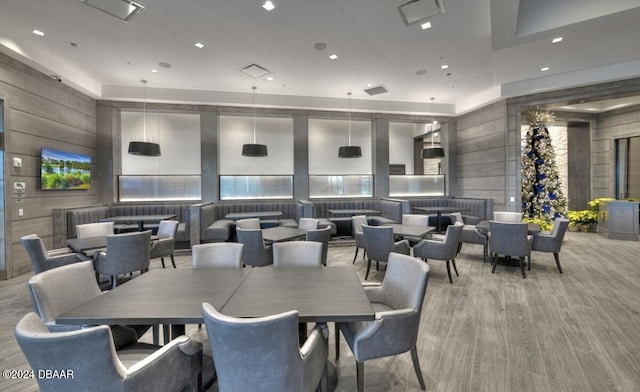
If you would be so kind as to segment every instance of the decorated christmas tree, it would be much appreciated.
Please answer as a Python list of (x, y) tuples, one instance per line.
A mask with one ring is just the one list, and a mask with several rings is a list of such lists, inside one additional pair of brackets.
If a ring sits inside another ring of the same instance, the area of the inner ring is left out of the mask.
[(555, 218), (566, 215), (567, 209), (567, 201), (561, 189), (559, 175), (555, 155), (547, 126), (553, 123), (554, 117), (553, 113), (532, 110), (522, 116), (529, 124), (529, 128), (526, 134), (526, 146), (523, 151), (521, 159), (522, 181), (522, 209), (524, 217), (544, 220), (549, 222)]

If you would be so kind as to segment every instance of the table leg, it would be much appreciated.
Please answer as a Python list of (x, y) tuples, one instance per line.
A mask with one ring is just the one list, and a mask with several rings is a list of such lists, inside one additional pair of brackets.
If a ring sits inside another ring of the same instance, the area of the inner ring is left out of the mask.
[(140, 231), (140, 232), (144, 231), (144, 223), (143, 221), (139, 221), (138, 224), (138, 231)]
[(439, 210), (437, 213), (437, 233), (440, 234), (441, 232), (441, 213)]

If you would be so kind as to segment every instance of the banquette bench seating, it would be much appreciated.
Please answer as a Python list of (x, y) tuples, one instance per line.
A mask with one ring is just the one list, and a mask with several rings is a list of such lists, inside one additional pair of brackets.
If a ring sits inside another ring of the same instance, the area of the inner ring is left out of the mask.
[[(464, 223), (473, 225), (483, 220), (488, 220), (493, 218), (493, 199), (472, 198), (440, 197), (436, 198), (431, 198), (407, 199), (411, 213), (417, 213), (412, 207), (451, 207), (460, 208)], [(442, 214), (442, 221), (443, 225), (451, 224), (455, 223), (455, 219), (447, 214)], [(434, 226), (437, 224), (435, 216), (430, 219), (430, 225)]]
[[(76, 225), (90, 223), (94, 223), (107, 218), (117, 216), (154, 215), (176, 214), (175, 220), (179, 221), (178, 229), (176, 235), (176, 243), (188, 244), (190, 240), (190, 212), (191, 204), (141, 204), (109, 205), (104, 204), (100, 205), (85, 206), (72, 208), (53, 209), (54, 243), (57, 247), (65, 247), (67, 239), (77, 238)], [(129, 224), (114, 224), (114, 233), (137, 231), (137, 224), (133, 222)], [(155, 232), (159, 224), (145, 224), (145, 227)]]

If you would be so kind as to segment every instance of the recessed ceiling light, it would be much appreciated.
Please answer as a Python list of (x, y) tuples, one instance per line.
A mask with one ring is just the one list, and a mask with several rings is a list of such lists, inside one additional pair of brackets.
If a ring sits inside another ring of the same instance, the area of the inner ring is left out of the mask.
[(204, 46), (205, 45), (199, 42), (198, 42), (194, 44), (194, 46), (200, 49), (202, 49)]
[(448, 69), (449, 65), (448, 67), (448, 64), (443, 64), (442, 66), (441, 64), (441, 69)]
[(153, 73), (157, 73), (160, 72), (156, 69), (152, 69), (151, 72)]
[(45, 35), (44, 32), (40, 31), (41, 30), (34, 29), (33, 32), (33, 34), (40, 36), (44, 36)]
[(555, 37), (557, 38), (553, 38), (552, 43), (558, 43), (562, 41), (563, 39), (563, 37)]
[(369, 83), (365, 86), (370, 87), (374, 86), (373, 85), (372, 83)]
[(421, 27), (423, 30), (431, 28), (432, 26), (430, 22), (426, 22), (422, 24), (421, 23)]
[(332, 60), (338, 59), (338, 56), (336, 54), (332, 54), (328, 57)]
[(265, 2), (262, 6), (265, 10), (270, 11), (274, 9), (275, 9), (275, 5), (270, 1), (265, 1)]
[(274, 78), (270, 76), (266, 78), (268, 81), (273, 81), (274, 79)]
[(547, 65), (547, 67), (542, 67), (541, 70), (543, 72), (548, 71), (550, 69)]

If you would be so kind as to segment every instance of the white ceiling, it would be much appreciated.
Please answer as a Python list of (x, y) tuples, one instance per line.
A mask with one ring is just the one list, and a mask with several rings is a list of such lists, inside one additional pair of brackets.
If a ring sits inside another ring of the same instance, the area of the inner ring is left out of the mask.
[[(262, 0), (139, 0), (147, 8), (128, 24), (75, 0), (0, 0), (0, 50), (98, 99), (141, 100), (141, 79), (147, 79), (147, 100), (161, 102), (251, 105), (251, 86), (258, 86), (258, 106), (313, 108), (346, 110), (348, 92), (352, 91), (353, 110), (413, 113), (459, 114), (496, 99), (561, 88), (640, 76), (640, 0), (443, 0), (446, 13), (431, 17), (432, 29), (422, 30), (418, 24), (405, 27), (395, 7), (397, 0), (272, 0), (276, 8), (269, 12), (261, 8)], [(238, 70), (255, 62), (271, 71), (274, 81), (246, 76)], [(368, 86), (385, 85), (390, 92), (370, 97), (364, 91)], [(313, 49), (318, 41), (327, 44), (326, 50)], [(564, 41), (554, 45), (550, 40), (561, 35)], [(32, 34), (34, 28), (45, 32), (45, 37)], [(328, 58), (333, 52), (340, 57), (334, 61)], [(194, 47), (196, 41), (206, 45), (201, 49)], [(428, 98), (436, 97), (433, 110)], [(161, 61), (170, 64), (171, 68), (160, 67)]]

